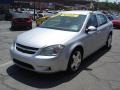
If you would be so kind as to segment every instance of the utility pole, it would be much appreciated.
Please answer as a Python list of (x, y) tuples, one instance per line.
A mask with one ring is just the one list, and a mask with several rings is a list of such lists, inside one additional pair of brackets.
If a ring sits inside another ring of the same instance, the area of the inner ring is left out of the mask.
[(108, 0), (106, 0), (106, 10), (108, 10), (109, 9), (108, 4)]
[(90, 0), (90, 10), (94, 10), (94, 7), (93, 0)]
[(96, 0), (96, 5), (98, 11), (99, 9), (99, 0)]
[(34, 15), (33, 18), (34, 16), (33, 20), (35, 21), (35, 11), (36, 5), (35, 4), (35, 0), (33, 2), (34, 11)]

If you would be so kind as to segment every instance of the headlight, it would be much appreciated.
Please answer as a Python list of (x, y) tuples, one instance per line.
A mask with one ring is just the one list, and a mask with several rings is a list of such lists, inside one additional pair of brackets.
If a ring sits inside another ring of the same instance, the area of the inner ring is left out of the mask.
[(40, 55), (47, 56), (56, 56), (61, 52), (64, 47), (63, 45), (54, 45), (46, 47), (41, 50)]
[(13, 47), (15, 47), (16, 42), (16, 38), (14, 41), (13, 39)]

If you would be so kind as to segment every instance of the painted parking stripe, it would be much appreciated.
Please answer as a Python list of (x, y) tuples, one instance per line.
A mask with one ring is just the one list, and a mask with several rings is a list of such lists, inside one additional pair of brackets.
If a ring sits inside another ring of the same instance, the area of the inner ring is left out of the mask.
[(0, 66), (1, 67), (3, 67), (10, 64), (13, 64), (13, 62), (11, 61), (8, 62), (1, 65)]

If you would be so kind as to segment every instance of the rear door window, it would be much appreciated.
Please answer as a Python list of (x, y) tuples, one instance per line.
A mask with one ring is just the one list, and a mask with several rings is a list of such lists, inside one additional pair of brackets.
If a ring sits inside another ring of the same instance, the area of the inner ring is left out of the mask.
[(108, 22), (106, 17), (105, 16), (101, 14), (97, 14), (97, 18), (98, 20), (99, 26), (106, 24)]

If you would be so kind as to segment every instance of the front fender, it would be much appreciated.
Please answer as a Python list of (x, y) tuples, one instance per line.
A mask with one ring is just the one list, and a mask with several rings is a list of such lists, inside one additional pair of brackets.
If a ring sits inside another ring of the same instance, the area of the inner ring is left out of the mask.
[(79, 46), (83, 48), (84, 51), (83, 44), (79, 42), (80, 43), (74, 43), (68, 46), (70, 47), (67, 48), (67, 52), (65, 53), (68, 53), (66, 56), (67, 59), (68, 61), (74, 49)]

